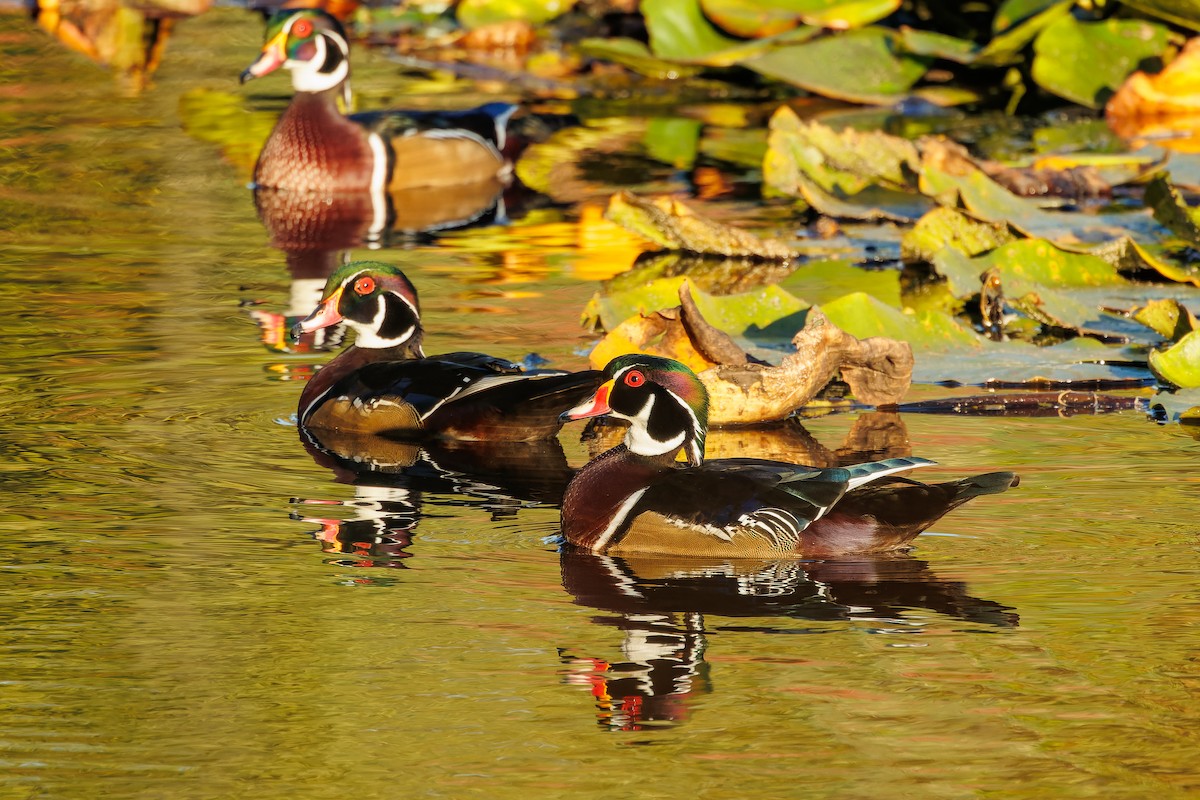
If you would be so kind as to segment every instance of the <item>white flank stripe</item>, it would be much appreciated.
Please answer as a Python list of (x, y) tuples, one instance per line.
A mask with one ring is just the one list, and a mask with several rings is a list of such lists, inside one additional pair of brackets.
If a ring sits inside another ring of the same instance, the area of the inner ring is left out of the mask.
[(616, 511), (610, 524), (591, 547), (592, 552), (602, 554), (609, 541), (624, 522), (629, 513), (649, 487), (646, 487), (629, 496)]
[(379, 134), (374, 132), (369, 134), (368, 141), (372, 151), (373, 161), (370, 189), (373, 215), (368, 235), (372, 240), (378, 240), (382, 235), (387, 223), (387, 203), (386, 190), (387, 168), (387, 154), (385, 145)]

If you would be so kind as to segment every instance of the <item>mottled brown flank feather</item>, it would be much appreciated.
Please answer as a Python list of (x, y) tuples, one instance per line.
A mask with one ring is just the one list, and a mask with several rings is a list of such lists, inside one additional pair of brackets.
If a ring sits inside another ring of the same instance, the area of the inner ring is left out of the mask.
[(370, 188), (373, 159), (366, 132), (362, 127), (340, 114), (331, 93), (301, 93), (296, 95), (279, 120), (259, 156), (254, 177), (256, 185), (302, 192), (332, 192), (365, 191)]
[(473, 139), (462, 137), (433, 136), (429, 134), (418, 133), (395, 138), (390, 142), (394, 156), (394, 163), (389, 190), (394, 191), (417, 187), (436, 187), (495, 180), (504, 162), (503, 158)]
[(422, 430), (422, 423), (418, 414), (411, 405), (395, 399), (385, 398), (357, 404), (350, 399), (342, 397), (329, 400), (320, 405), (305, 423), (305, 427), (361, 434), (400, 433), (415, 433)]

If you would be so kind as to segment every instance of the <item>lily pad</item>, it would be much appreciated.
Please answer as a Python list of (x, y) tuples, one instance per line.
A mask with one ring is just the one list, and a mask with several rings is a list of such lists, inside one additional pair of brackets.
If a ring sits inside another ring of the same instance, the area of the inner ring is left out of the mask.
[(1162, 55), (1169, 45), (1171, 33), (1165, 26), (1140, 20), (1111, 19), (1095, 23), (1081, 22), (1070, 16), (1062, 16), (1044, 29), (1035, 41), (1031, 75), (1041, 87), (1061, 97), (1091, 108), (1100, 108), (1143, 60)]
[(645, 149), (649, 156), (679, 169), (689, 169), (695, 161), (701, 132), (701, 123), (697, 120), (675, 117), (656, 117), (648, 121), (645, 137)]
[(881, 184), (892, 188), (913, 189), (913, 179), (920, 164), (920, 155), (911, 141), (879, 131), (861, 131), (851, 128), (837, 130), (819, 122), (802, 120), (792, 109), (783, 106), (773, 114), (769, 124), (770, 134), (768, 145), (769, 149), (788, 153), (824, 190), (830, 191), (837, 187), (845, 191), (855, 192), (869, 184)]
[(1135, 311), (1132, 316), (1134, 320), (1152, 329), (1169, 341), (1178, 341), (1191, 332), (1200, 328), (1194, 315), (1175, 298), (1153, 300)]
[(901, 253), (904, 260), (932, 263), (937, 254), (948, 247), (970, 256), (974, 256), (1016, 239), (1006, 224), (979, 221), (951, 208), (938, 207), (923, 215), (901, 240)]
[(578, 46), (582, 54), (593, 58), (602, 59), (625, 67), (639, 74), (661, 80), (672, 80), (690, 77), (700, 74), (703, 70), (703, 66), (683, 64), (654, 56), (645, 44), (637, 40), (626, 38), (603, 39), (599, 38), (589, 38), (581, 41)]
[(984, 341), (948, 314), (938, 311), (923, 311), (909, 314), (887, 305), (875, 298), (862, 292), (850, 294), (821, 306), (822, 310), (836, 326), (859, 338), (882, 336), (909, 342), (917, 352), (941, 351), (953, 350), (959, 352), (967, 350), (980, 354)]
[(789, 276), (778, 284), (779, 288), (815, 304), (826, 304), (846, 295), (858, 292), (869, 295), (892, 307), (899, 308), (901, 304), (900, 273), (894, 269), (866, 269), (856, 266), (850, 259), (829, 259), (808, 262), (801, 265)]
[(1154, 218), (1173, 233), (1186, 241), (1193, 246), (1200, 246), (1200, 214), (1188, 206), (1178, 191), (1169, 182), (1167, 176), (1157, 175), (1147, 185), (1144, 196), (1144, 203), (1152, 209)]
[(1085, 250), (1107, 261), (1122, 272), (1153, 271), (1172, 281), (1187, 283), (1200, 287), (1200, 266), (1165, 257), (1160, 247), (1146, 247), (1139, 244), (1129, 237), (1119, 238)]
[(926, 56), (946, 60), (965, 65), (973, 62), (979, 50), (978, 46), (973, 42), (930, 30), (925, 30), (902, 26), (900, 30), (900, 43), (906, 51), (915, 55)]
[(788, 260), (796, 254), (783, 242), (775, 239), (762, 238), (742, 229), (720, 223), (695, 213), (692, 209), (671, 197), (643, 198), (627, 191), (611, 196), (605, 216), (612, 221), (666, 249), (724, 256), (742, 256), (766, 259)]
[(916, 81), (924, 75), (932, 59), (899, 52), (896, 32), (876, 27), (869, 27), (834, 36), (827, 36), (804, 43), (777, 48), (764, 55), (742, 61), (741, 65), (762, 74), (800, 87), (820, 95), (853, 102), (883, 104), (891, 103), (904, 96)]
[(640, 7), (649, 33), (651, 51), (656, 57), (675, 61), (701, 63), (710, 55), (733, 48), (740, 43), (723, 35), (706, 19), (698, 0), (643, 0)]
[(1187, 334), (1168, 349), (1151, 352), (1149, 358), (1150, 369), (1156, 376), (1172, 385), (1184, 388), (1200, 388), (1200, 331), (1194, 331)]
[[(764, 329), (779, 320), (808, 309), (808, 304), (777, 286), (767, 286), (748, 293), (722, 296), (708, 294), (692, 289), (694, 300), (705, 319), (718, 329), (737, 336), (752, 328)], [(603, 330), (611, 331), (623, 321), (637, 314), (645, 314), (678, 305), (679, 287), (687, 278), (682, 276), (650, 281), (644, 285), (594, 297), (584, 315), (598, 319)]]
[(1033, 201), (1013, 194), (996, 182), (966, 156), (961, 147), (940, 139), (929, 139), (922, 143), (922, 162), (919, 185), (923, 193), (952, 208), (961, 205), (977, 218), (994, 223), (1007, 223), (1030, 235), (1040, 235), (1050, 239), (1070, 237), (1073, 228), (1080, 223), (1067, 214), (1046, 211)]
[(725, 31), (744, 38), (757, 38), (776, 34), (794, 27), (801, 22), (811, 25), (840, 30), (861, 27), (884, 18), (900, 7), (900, 0), (700, 0), (704, 13)]
[(1073, 0), (1057, 0), (1059, 1), (1026, 18), (1014, 26), (999, 32), (978, 54), (973, 62), (975, 66), (1003, 66), (1015, 63), (1021, 60), (1021, 51), (1046, 28), (1058, 20), (1068, 15), (1073, 5)]

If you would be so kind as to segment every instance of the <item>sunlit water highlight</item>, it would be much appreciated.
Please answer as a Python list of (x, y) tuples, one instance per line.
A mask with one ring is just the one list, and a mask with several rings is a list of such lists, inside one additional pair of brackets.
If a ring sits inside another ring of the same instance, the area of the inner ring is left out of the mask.
[[(1200, 445), (1178, 427), (1157, 427), (1139, 414), (1043, 419), (902, 418), (914, 452), (943, 463), (935, 477), (1005, 468), (1021, 473), (1021, 488), (950, 514), (908, 558), (843, 568), (751, 565), (668, 582), (649, 564), (564, 561), (545, 540), (557, 530), (557, 511), (494, 481), (383, 473), (354, 481), (309, 457), (291, 423), (299, 384), (287, 378), (319, 357), (265, 351), (243, 304), (286, 305), (290, 284), (279, 253), (269, 248), (240, 173), (212, 146), (183, 134), (176, 114), (180, 95), (198, 85), (228, 90), (259, 39), (256, 22), (240, 12), (222, 12), (182, 25), (153, 90), (123, 98), (106, 74), (46, 41), (19, 18), (0, 19), (4, 45), (3, 258), (0, 483), (4, 491), (0, 596), (0, 795), (15, 797), (480, 797), (876, 797), (1191, 797), (1199, 790), (1197, 462)], [(374, 253), (409, 260), (439, 349), (479, 348), (517, 359), (534, 349), (557, 365), (581, 367), (578, 314), (595, 287), (569, 236), (522, 233), (521, 223), (506, 231), (452, 237), (453, 245)], [(847, 414), (805, 423), (824, 446), (836, 449), (855, 419)], [(562, 438), (569, 462), (578, 465), (588, 453), (570, 428)], [(497, 258), (494, 240), (526, 249), (524, 260)]]

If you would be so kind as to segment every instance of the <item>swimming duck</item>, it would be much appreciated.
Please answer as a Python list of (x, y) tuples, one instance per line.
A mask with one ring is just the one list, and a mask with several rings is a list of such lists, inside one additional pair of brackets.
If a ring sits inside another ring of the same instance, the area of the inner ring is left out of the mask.
[[(561, 511), (562, 534), (572, 545), (596, 553), (630, 553), (733, 558), (829, 557), (899, 550), (950, 510), (977, 496), (1002, 492), (1019, 482), (1010, 472), (991, 473), (957, 481), (929, 485), (894, 476), (896, 472), (935, 464), (927, 459), (910, 457), (825, 469), (774, 461), (740, 458), (703, 461), (709, 402), (704, 385), (690, 369), (672, 359), (636, 354), (614, 358), (604, 370), (605, 381), (590, 399), (562, 414), (567, 421), (607, 415), (630, 423), (623, 443), (592, 459), (568, 484)], [(687, 459), (684, 467), (675, 464), (681, 449)]]
[(560, 414), (594, 392), (602, 373), (592, 370), (576, 373), (550, 370), (524, 371), (518, 364), (480, 353), (462, 352), (426, 357), (422, 346), (423, 334), (416, 290), (399, 267), (366, 261), (347, 264), (330, 276), (317, 309), (294, 327), (294, 336), (344, 322), (356, 332), (355, 342), (320, 369), (304, 388), (299, 401), (298, 422), (304, 428), (417, 438), (432, 436), (468, 440), (532, 441), (553, 437), (561, 427)]
[(344, 115), (337, 105), (338, 97), (349, 100), (349, 45), (344, 29), (334, 17), (318, 9), (283, 10), (270, 18), (261, 55), (240, 75), (243, 83), (282, 68), (290, 70), (295, 96), (275, 126), (259, 156), (254, 173), (255, 187), (307, 192), (372, 192), (380, 196), (406, 188), (452, 186), (483, 182), (507, 182), (512, 166), (505, 151), (508, 144), (507, 126), (517, 107), (506, 103), (490, 103), (471, 110), (434, 112), (384, 111)]

